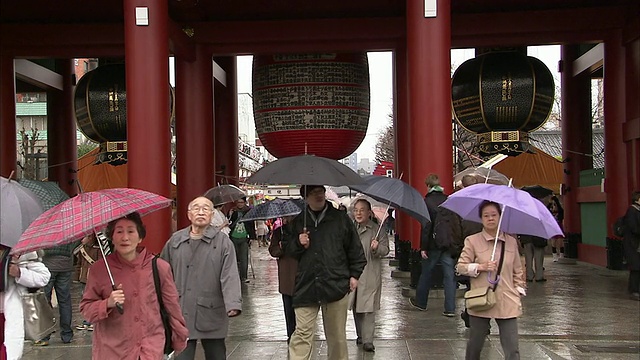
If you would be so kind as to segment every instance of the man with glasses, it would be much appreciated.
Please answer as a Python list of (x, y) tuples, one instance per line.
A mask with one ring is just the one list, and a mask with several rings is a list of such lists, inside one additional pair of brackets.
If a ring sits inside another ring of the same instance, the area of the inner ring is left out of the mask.
[(204, 197), (198, 197), (189, 204), (187, 215), (192, 224), (174, 233), (162, 250), (161, 257), (170, 263), (180, 298), (180, 304), (189, 332), (187, 348), (175, 358), (179, 360), (194, 360), (196, 345), (199, 338), (204, 349), (206, 360), (226, 359), (225, 339), (227, 335), (229, 322), (228, 318), (241, 314), (241, 297), (240, 280), (236, 263), (236, 255), (233, 244), (225, 233), (210, 225), (214, 207), (212, 202)]

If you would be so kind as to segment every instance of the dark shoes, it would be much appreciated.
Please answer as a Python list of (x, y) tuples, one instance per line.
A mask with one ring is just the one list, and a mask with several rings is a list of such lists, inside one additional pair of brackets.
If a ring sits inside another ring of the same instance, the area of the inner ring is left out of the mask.
[(534, 281), (539, 282), (545, 282), (548, 280), (545, 278), (541, 278), (543, 279), (537, 279)]
[(461, 318), (464, 322), (466, 328), (470, 328), (469, 315), (465, 308), (465, 311), (461, 312)]
[(443, 316), (448, 317), (454, 317), (456, 316), (455, 312), (451, 312), (445, 311), (442, 314)]
[(362, 345), (362, 340), (361, 338), (357, 338), (356, 340), (356, 344), (358, 345)]
[(367, 352), (374, 352), (375, 350), (375, 346), (371, 343), (367, 343), (363, 344), (363, 350)]
[(417, 309), (421, 311), (426, 311), (427, 309), (426, 305), (425, 307), (420, 306), (414, 298), (409, 298), (410, 305)]

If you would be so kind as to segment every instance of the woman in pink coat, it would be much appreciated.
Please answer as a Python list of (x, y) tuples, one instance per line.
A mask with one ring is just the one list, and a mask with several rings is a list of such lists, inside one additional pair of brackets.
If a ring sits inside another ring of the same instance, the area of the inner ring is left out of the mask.
[(480, 311), (468, 309), (469, 315), (470, 329), (465, 360), (478, 360), (489, 328), (489, 323), (492, 318), (496, 320), (499, 327), (500, 339), (506, 360), (520, 360), (519, 350), (517, 317), (522, 314), (521, 299), (526, 293), (525, 289), (526, 285), (522, 268), (518, 244), (515, 238), (503, 232), (499, 233), (494, 261), (490, 261), (497, 233), (501, 212), (500, 206), (495, 202), (484, 201), (478, 209), (482, 220), (483, 230), (479, 233), (470, 236), (465, 239), (464, 247), (457, 263), (457, 273), (471, 277), (471, 289), (491, 287), (488, 278), (489, 272), (493, 280), (498, 269), (503, 246), (504, 248), (504, 259), (500, 273), (500, 279), (495, 290), (496, 303), (491, 309)]
[[(94, 325), (92, 359), (105, 359), (158, 360), (163, 358), (165, 336), (155, 289), (152, 271), (152, 260), (154, 256), (138, 245), (146, 235), (146, 231), (138, 213), (133, 213), (109, 223), (106, 234), (113, 242), (115, 252), (106, 257), (118, 290), (113, 290), (103, 259), (97, 261), (92, 267), (80, 305), (82, 315)], [(170, 323), (172, 330), (172, 346), (177, 354), (185, 348), (188, 334), (178, 301), (178, 295), (169, 264), (161, 259), (157, 259), (157, 264), (162, 289), (161, 293), (165, 308), (170, 315)], [(115, 307), (117, 303), (124, 305), (124, 311), (121, 315)]]

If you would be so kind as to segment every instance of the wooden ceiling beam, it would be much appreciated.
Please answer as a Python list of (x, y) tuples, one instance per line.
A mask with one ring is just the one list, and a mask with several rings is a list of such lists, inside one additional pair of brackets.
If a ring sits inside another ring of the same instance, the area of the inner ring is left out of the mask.
[[(404, 17), (388, 17), (384, 18), (360, 18), (265, 21), (233, 21), (181, 24), (171, 21), (170, 32), (172, 52), (191, 58), (194, 44), (201, 44), (211, 48), (217, 54), (235, 54), (273, 52), (390, 50), (406, 35), (406, 23)], [(452, 14), (452, 48), (464, 47), (551, 44), (602, 41), (611, 29), (625, 27), (624, 7), (603, 7), (524, 12), (470, 14)], [(104, 48), (111, 54), (114, 48), (122, 47), (120, 57), (124, 52), (124, 29), (121, 23), (101, 24), (0, 24), (0, 41), (4, 52), (9, 51), (19, 56), (58, 56), (64, 53), (67, 57), (92, 56), (103, 56), (102, 52), (93, 54), (88, 51)], [(194, 35), (190, 38), (182, 31), (185, 26), (194, 30)], [(635, 33), (635, 24), (628, 27), (627, 33)]]

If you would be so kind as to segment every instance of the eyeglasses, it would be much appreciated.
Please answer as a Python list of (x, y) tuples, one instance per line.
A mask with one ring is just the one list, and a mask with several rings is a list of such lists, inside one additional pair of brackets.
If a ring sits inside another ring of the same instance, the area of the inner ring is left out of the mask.
[(193, 213), (198, 213), (201, 211), (205, 213), (209, 213), (213, 211), (213, 209), (207, 206), (199, 207), (200, 206), (195, 206), (188, 210), (191, 211)]

